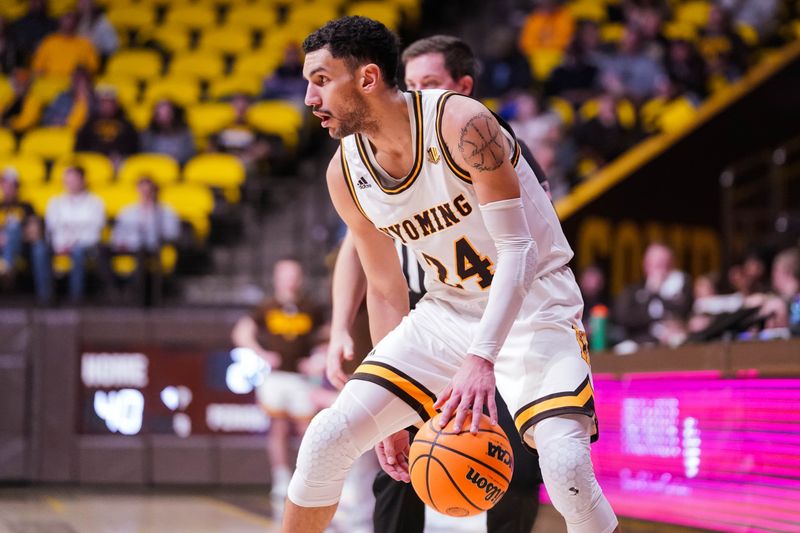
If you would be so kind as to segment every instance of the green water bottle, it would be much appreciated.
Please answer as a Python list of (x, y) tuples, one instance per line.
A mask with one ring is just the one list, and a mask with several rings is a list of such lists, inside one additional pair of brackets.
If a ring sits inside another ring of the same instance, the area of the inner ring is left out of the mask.
[(593, 353), (602, 351), (607, 348), (607, 337), (608, 319), (609, 311), (607, 306), (601, 304), (597, 304), (590, 309), (590, 318), (589, 322), (590, 332), (589, 338), (590, 350)]

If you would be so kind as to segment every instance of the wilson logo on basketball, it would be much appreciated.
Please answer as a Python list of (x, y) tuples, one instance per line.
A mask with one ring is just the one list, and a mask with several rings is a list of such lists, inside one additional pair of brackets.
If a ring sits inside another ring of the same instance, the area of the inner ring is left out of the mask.
[(512, 454), (507, 451), (499, 444), (495, 444), (488, 442), (488, 447), (487, 454), (491, 457), (496, 459), (500, 461), (506, 465), (510, 465), (512, 461)]
[(482, 476), (479, 472), (470, 467), (466, 477), (466, 479), (474, 484), (480, 489), (484, 490), (485, 494), (485, 501), (489, 501), (495, 503), (504, 495), (504, 491), (499, 487), (488, 481), (486, 477)]

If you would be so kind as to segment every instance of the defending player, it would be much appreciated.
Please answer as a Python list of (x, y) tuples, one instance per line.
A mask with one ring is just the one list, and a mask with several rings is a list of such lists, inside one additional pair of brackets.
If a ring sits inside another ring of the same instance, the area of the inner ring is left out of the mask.
[[(408, 90), (445, 89), (468, 95), (472, 93), (476, 69), (475, 58), (468, 44), (454, 36), (436, 35), (415, 41), (405, 49), (401, 57), (405, 72), (405, 82)], [(333, 278), (333, 304), (331, 340), (328, 355), (328, 377), (339, 389), (345, 385), (346, 377), (342, 371), (342, 358), (353, 359), (353, 343), (350, 333), (353, 319), (365, 297), (366, 281), (349, 231), (339, 251)], [(537, 515), (540, 474), (536, 457), (524, 451), (520, 440), (511, 438), (515, 460), (514, 473), (508, 491), (496, 506), (487, 512), (487, 532), (492, 533), (507, 531), (531, 531)], [(393, 479), (385, 471), (379, 471), (373, 486), (375, 496), (374, 529), (383, 533), (410, 533), (423, 531), (425, 522), (424, 505), (410, 485)], [(411, 309), (425, 293), (419, 282), (425, 277), (416, 258), (408, 248), (398, 242), (398, 251), (404, 276), (408, 283)], [(513, 436), (516, 432), (512, 418), (502, 400), (497, 394), (499, 424), (507, 434)], [(528, 151), (523, 146), (523, 155), (532, 167), (540, 184), (547, 185), (543, 172)], [(385, 463), (386, 455), (379, 455), (380, 462)]]
[[(465, 97), (437, 90), (403, 94), (397, 89), (397, 38), (380, 23), (358, 16), (331, 21), (306, 39), (304, 73), (309, 82), (305, 101), (342, 146), (328, 168), (328, 184), (333, 203), (351, 230), (368, 283), (367, 298), (374, 349), (344, 388), (334, 405), (316, 416), (303, 439), (284, 515), (284, 532), (322, 532), (334, 513), (344, 478), (354, 459), (381, 441), (388, 458), (387, 469), (406, 479), (408, 435), (401, 429), (442, 409), (443, 423), (455, 415), (455, 427), (462, 427), (470, 410), (478, 416), (487, 404), (491, 419), (496, 424), (495, 379), (526, 445), (538, 448), (543, 478), (555, 507), (565, 517), (570, 533), (610, 533), (618, 523), (594, 476), (589, 453), (590, 437), (596, 432), (587, 348), (581, 325), (582, 301), (568, 264), (572, 254), (549, 200), (527, 164), (519, 158), (519, 147), (482, 104)], [(409, 315), (407, 289), (391, 237), (408, 245), (426, 267), (428, 293)]]

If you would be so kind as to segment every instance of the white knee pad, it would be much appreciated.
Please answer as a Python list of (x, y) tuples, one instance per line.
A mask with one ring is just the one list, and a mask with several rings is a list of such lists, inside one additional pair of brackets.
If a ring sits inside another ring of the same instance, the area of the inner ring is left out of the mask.
[(590, 455), (590, 435), (591, 419), (582, 415), (568, 415), (564, 416), (548, 418), (537, 424), (533, 431), (533, 435), (539, 455), (539, 461), (544, 482), (549, 496), (554, 506), (565, 519), (569, 533), (611, 533), (617, 526), (618, 522), (595, 477)]
[(325, 409), (315, 416), (304, 435), (298, 454), (296, 469), (288, 488), (288, 499), (301, 507), (322, 507), (332, 505), (338, 502), (346, 476), (356, 459), (384, 437), (410, 424), (417, 416), (413, 410), (391, 393), (372, 383), (364, 381), (350, 381), (331, 408)]

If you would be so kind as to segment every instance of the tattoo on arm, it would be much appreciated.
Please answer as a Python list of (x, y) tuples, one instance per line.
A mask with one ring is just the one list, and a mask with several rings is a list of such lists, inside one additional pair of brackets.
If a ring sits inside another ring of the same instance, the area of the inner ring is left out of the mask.
[(481, 112), (471, 118), (461, 131), (459, 145), (459, 149), (466, 162), (474, 168), (483, 171), (492, 171), (500, 167), (507, 154), (503, 142), (504, 138), (496, 121), (491, 115), (485, 112)]

